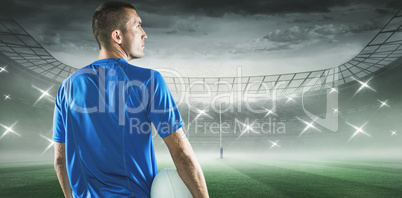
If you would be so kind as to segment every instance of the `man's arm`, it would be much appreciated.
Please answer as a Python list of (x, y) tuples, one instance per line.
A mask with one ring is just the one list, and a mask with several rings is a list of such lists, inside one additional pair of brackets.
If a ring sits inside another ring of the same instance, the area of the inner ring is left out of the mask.
[(65, 143), (61, 143), (55, 142), (54, 146), (55, 150), (54, 168), (57, 174), (58, 179), (62, 189), (65, 197), (68, 198), (72, 198), (72, 190), (70, 186), (69, 180), (66, 167), (65, 145)]
[(176, 167), (179, 174), (182, 179), (192, 194), (194, 198), (203, 197), (201, 198), (209, 197), (207, 188), (204, 176), (201, 168), (196, 158), (192, 148), (182, 129), (180, 129), (163, 139), (168, 147)]

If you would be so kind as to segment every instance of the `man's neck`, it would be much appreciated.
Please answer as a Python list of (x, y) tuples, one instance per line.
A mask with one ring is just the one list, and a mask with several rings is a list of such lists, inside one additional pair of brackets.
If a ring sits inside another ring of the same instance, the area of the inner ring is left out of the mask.
[(104, 46), (99, 52), (98, 60), (110, 58), (121, 58), (126, 60), (127, 61), (131, 60), (128, 56), (121, 48), (119, 49), (106, 49)]

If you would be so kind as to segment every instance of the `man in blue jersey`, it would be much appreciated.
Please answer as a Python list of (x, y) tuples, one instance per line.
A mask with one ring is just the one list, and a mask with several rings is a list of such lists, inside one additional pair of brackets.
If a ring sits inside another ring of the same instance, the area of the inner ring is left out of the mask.
[(109, 2), (101, 4), (95, 11), (92, 26), (94, 35), (100, 47), (99, 59), (91, 64), (79, 70), (61, 83), (55, 102), (53, 139), (55, 143), (55, 169), (65, 197), (149, 197), (152, 181), (157, 173), (157, 168), (152, 139), (152, 125), (163, 139), (168, 147), (179, 174), (194, 197), (209, 197), (203, 173), (191, 147), (182, 130), (183, 122), (174, 100), (162, 76), (156, 71), (131, 65), (127, 61), (144, 56), (144, 40), (148, 37), (141, 26), (142, 22), (135, 9), (131, 4), (120, 2)]

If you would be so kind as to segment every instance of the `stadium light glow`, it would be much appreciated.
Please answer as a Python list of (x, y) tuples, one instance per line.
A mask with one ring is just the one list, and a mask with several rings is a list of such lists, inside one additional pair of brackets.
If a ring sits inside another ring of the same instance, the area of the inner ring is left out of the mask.
[(306, 126), (303, 130), (299, 135), (299, 137), (303, 134), (309, 129), (312, 128), (320, 132), (322, 131), (320, 130), (313, 125), (313, 124), (315, 121), (314, 119), (312, 122), (308, 122), (301, 119), (302, 118), (297, 117), (297, 119), (304, 123)]
[(202, 115), (206, 114), (205, 111), (206, 110), (197, 110), (200, 112), (198, 113)]
[(40, 135), (40, 136), (50, 142), (48, 146), (46, 148), (42, 153), (43, 154), (44, 153), (54, 145), (54, 141), (51, 139), (41, 134)]
[(200, 110), (201, 109), (197, 109), (198, 113), (197, 116), (192, 120), (194, 121), (200, 117), (200, 116), (205, 115), (211, 118), (214, 118), (206, 113), (206, 109)]
[(377, 99), (381, 104), (379, 108), (378, 109), (382, 108), (384, 106), (389, 107), (391, 107), (387, 104), (388, 100), (382, 101)]
[(390, 133), (391, 131), (391, 136), (396, 135), (397, 135), (396, 130), (394, 131), (391, 130)]
[(271, 149), (275, 147), (280, 147), (278, 144), (279, 140), (274, 141), (268, 140), (271, 144), (270, 150)]
[(5, 67), (0, 67), (0, 73), (5, 72), (9, 73), (8, 72), (6, 69), (7, 65), (3, 66)]
[(370, 137), (371, 137), (371, 135), (367, 133), (363, 130), (364, 126), (369, 122), (365, 122), (362, 126), (358, 127), (348, 122), (345, 123), (352, 127), (356, 130), (353, 134), (349, 139), (348, 141), (349, 141), (357, 135), (357, 134), (362, 133)]
[(7, 130), (1, 135), (3, 136), (0, 136), (0, 140), (1, 139), (6, 135), (9, 133), (15, 133), (13, 134), (20, 136), (21, 138), (21, 135), (13, 130), (13, 128), (17, 123), (18, 121), (13, 124), (14, 125), (8, 126), (4, 125), (0, 123), (0, 127), (1, 126), (5, 129)]
[(265, 116), (262, 118), (264, 118), (272, 114), (276, 116), (278, 115), (273, 112), (275, 108), (270, 109), (264, 108), (267, 112)]
[(39, 91), (41, 92), (41, 96), (38, 98), (34, 104), (34, 105), (39, 102), (42, 98), (46, 97), (52, 101), (53, 103), (55, 98), (49, 94), (49, 91), (54, 87), (52, 86), (48, 89), (46, 91), (39, 88), (33, 85), (31, 86), (33, 87)]
[(356, 92), (355, 95), (362, 90), (362, 89), (367, 88), (373, 91), (377, 91), (368, 85), (369, 81), (371, 81), (373, 77), (372, 77), (370, 78), (366, 81), (364, 82), (359, 80), (355, 78), (352, 78), (359, 83), (360, 83), (361, 86), (360, 87)]
[(242, 123), (239, 121), (238, 121), (243, 127), (243, 129), (240, 134), (238, 138), (236, 139), (238, 139), (245, 134), (250, 131), (254, 132), (254, 131), (253, 127), (252, 127), (255, 121), (255, 120), (250, 124)]
[(336, 88), (330, 87), (329, 87), (331, 90), (329, 94), (334, 93), (332, 92), (338, 93), (338, 90)]
[(288, 96), (286, 96), (287, 98), (287, 100), (285, 104), (289, 102), (294, 102), (294, 99), (292, 97)]
[(3, 94), (5, 98), (4, 99), (3, 101), (9, 99), (11, 99), (10, 94), (6, 95), (7, 94)]

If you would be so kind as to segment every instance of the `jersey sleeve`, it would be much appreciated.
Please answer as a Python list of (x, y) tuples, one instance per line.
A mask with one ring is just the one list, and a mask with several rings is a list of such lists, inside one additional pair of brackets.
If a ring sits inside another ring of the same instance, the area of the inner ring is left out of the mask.
[(152, 70), (151, 75), (154, 80), (151, 80), (150, 93), (150, 101), (147, 108), (147, 114), (148, 120), (152, 122), (159, 135), (163, 138), (173, 133), (182, 127), (184, 123), (182, 119), (173, 97), (166, 83), (160, 73)]
[(59, 88), (55, 101), (55, 104), (53, 122), (53, 135), (52, 137), (55, 142), (64, 143), (65, 141), (65, 129), (64, 116), (66, 111), (63, 107), (65, 106), (62, 104), (62, 100), (64, 96), (63, 85)]

